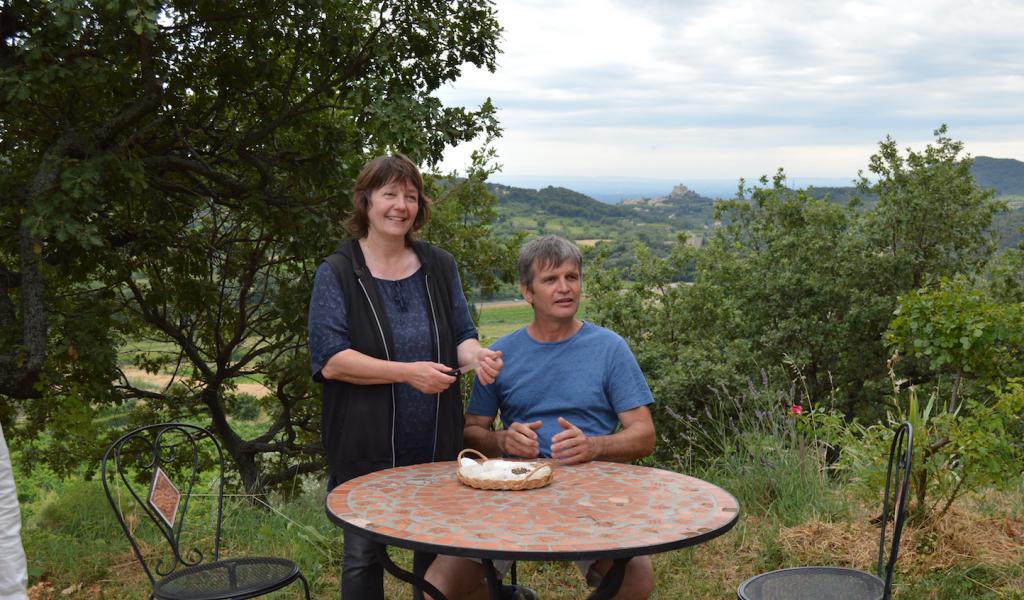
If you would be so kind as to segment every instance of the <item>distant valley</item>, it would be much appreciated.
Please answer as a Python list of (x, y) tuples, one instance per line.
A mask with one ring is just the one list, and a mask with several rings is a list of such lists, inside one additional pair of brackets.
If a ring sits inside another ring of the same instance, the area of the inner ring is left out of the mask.
[[(559, 187), (569, 189), (606, 203), (617, 204), (626, 199), (661, 196), (680, 183), (700, 195), (712, 198), (729, 198), (735, 194), (739, 178), (727, 179), (664, 179), (593, 176), (589, 177), (573, 176), (508, 176), (498, 173), (491, 182), (510, 187), (539, 190), (548, 187)], [(980, 185), (997, 189), (1001, 195), (1024, 195), (1024, 163), (1015, 159), (994, 158), (981, 156), (975, 158), (972, 172)], [(855, 177), (806, 177), (789, 174), (788, 184), (794, 188), (851, 189)], [(755, 178), (747, 178), (748, 184)]]
[[(725, 194), (712, 197), (697, 193), (683, 183), (666, 184), (662, 193), (627, 195), (620, 186), (616, 194), (624, 196), (620, 202), (609, 203), (565, 187), (544, 186), (536, 189), (493, 183), (487, 187), (499, 199), (496, 229), (500, 232), (524, 231), (561, 234), (587, 245), (603, 239), (618, 247), (615, 254), (627, 253), (632, 242), (641, 241), (656, 251), (666, 248), (682, 233), (689, 234), (692, 243), (700, 244), (706, 231), (713, 226), (715, 198), (732, 197)], [(1013, 247), (1021, 241), (1020, 227), (1024, 226), (1024, 161), (977, 156), (971, 170), (979, 186), (994, 189), (1008, 204), (1011, 210), (998, 216), (995, 227), (1000, 237), (1000, 247)], [(844, 204), (859, 193), (854, 186), (801, 186), (817, 197)], [(635, 187), (650, 186), (652, 181), (614, 179), (611, 188), (632, 180)], [(874, 203), (872, 198), (860, 198), (867, 204)], [(595, 186), (595, 180), (588, 180), (588, 186)]]

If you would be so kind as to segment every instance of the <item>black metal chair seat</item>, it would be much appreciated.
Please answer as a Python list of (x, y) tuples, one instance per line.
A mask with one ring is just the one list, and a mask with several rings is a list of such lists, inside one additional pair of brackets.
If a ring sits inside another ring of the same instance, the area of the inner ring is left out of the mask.
[(859, 570), (837, 567), (819, 566), (821, 567), (800, 567), (778, 570), (757, 575), (745, 581), (739, 587), (738, 592), (739, 598), (756, 598), (762, 600), (882, 600), (885, 590), (885, 582), (874, 575)]
[(252, 598), (285, 587), (297, 579), (300, 573), (296, 564), (286, 559), (270, 557), (244, 557), (246, 558), (229, 559), (183, 568), (160, 580), (154, 586), (154, 596), (163, 600), (218, 600)]

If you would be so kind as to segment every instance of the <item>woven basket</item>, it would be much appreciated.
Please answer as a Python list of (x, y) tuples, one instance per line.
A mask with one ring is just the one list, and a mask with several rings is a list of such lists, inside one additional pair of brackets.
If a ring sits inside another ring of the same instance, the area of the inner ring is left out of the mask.
[(493, 490), (523, 490), (539, 488), (547, 485), (552, 481), (554, 472), (554, 465), (549, 463), (543, 463), (525, 462), (521, 463), (524, 468), (529, 468), (529, 472), (515, 479), (488, 479), (472, 477), (465, 475), (461, 466), (461, 459), (468, 453), (474, 454), (480, 459), (484, 462), (488, 460), (486, 456), (474, 449), (468, 448), (461, 451), (458, 456), (457, 461), (460, 465), (457, 471), (457, 476), (460, 482), (468, 486), (480, 489)]

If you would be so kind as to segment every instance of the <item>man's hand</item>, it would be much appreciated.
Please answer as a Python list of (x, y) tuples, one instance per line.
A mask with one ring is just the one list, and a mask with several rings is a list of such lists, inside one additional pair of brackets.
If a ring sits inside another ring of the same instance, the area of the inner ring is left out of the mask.
[(538, 420), (530, 423), (515, 422), (499, 437), (501, 453), (511, 456), (526, 458), (535, 458), (539, 456), (539, 443), (537, 431), (541, 426), (542, 421)]
[(594, 460), (600, 456), (599, 438), (592, 438), (583, 433), (580, 429), (564, 418), (559, 417), (559, 424), (564, 430), (552, 437), (551, 453), (553, 458), (557, 459), (560, 464), (575, 464), (587, 462)]

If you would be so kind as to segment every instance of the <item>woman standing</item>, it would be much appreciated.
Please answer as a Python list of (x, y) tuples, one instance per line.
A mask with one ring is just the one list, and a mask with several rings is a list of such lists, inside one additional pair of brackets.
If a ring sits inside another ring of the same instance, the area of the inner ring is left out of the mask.
[[(401, 154), (371, 159), (357, 178), (347, 229), (353, 238), (342, 243), (317, 269), (309, 311), (309, 341), (313, 379), (323, 384), (322, 433), (329, 469), (328, 490), (351, 478), (381, 469), (440, 460), (454, 460), (462, 448), (463, 408), (457, 378), (448, 373), (457, 366), (478, 363), (477, 376), (485, 385), (494, 381), (502, 367), (501, 354), (480, 346), (452, 255), (412, 236), (429, 221), (431, 202), (424, 194), (422, 175), (411, 161)], [(383, 599), (383, 568), (376, 557), (375, 542), (345, 531), (341, 594), (350, 599)], [(431, 556), (416, 556), (415, 571), (424, 572)]]

